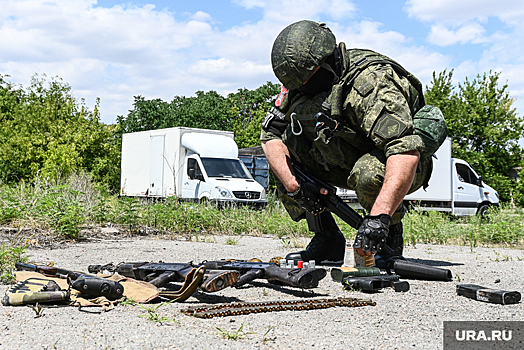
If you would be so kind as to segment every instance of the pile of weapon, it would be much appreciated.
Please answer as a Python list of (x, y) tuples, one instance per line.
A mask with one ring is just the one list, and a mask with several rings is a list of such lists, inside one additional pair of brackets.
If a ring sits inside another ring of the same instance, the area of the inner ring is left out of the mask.
[(452, 275), (450, 270), (438, 268), (422, 264), (411, 262), (401, 259), (392, 259), (390, 264), (394, 272), (389, 267), (386, 274), (381, 272), (379, 268), (375, 267), (349, 267), (333, 268), (331, 271), (331, 276), (334, 281), (343, 283), (345, 289), (356, 290), (361, 290), (367, 292), (376, 292), (384, 288), (391, 287), (397, 292), (404, 292), (409, 291), (411, 285), (406, 281), (400, 281), (400, 278), (433, 281), (452, 281)]
[(282, 268), (275, 263), (255, 261), (221, 260), (217, 261), (206, 261), (199, 264), (187, 263), (165, 263), (135, 262), (100, 265), (92, 265), (88, 267), (89, 274), (50, 266), (41, 266), (18, 262), (15, 266), (17, 270), (38, 272), (46, 276), (68, 279), (69, 289), (65, 291), (60, 289), (55, 283), (27, 281), (20, 282), (9, 290), (1, 301), (5, 305), (21, 305), (39, 302), (64, 301), (69, 298), (71, 289), (78, 291), (81, 296), (90, 298), (105, 297), (110, 300), (115, 300), (123, 297), (124, 287), (119, 282), (106, 278), (98, 277), (97, 274), (108, 275), (118, 274), (124, 277), (147, 282), (156, 287), (164, 289), (172, 282), (184, 282), (183, 286), (174, 293), (167, 291), (161, 292), (160, 296), (179, 301), (183, 301), (190, 297), (197, 288), (204, 292), (210, 293), (222, 290), (228, 287), (238, 288), (257, 279), (264, 279), (273, 284), (304, 289), (315, 288), (328, 272), (322, 268)]

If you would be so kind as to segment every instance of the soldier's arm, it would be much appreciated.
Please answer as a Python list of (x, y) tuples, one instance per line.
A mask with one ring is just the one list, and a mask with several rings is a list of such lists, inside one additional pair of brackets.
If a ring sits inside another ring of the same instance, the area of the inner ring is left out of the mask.
[(401, 203), (410, 188), (414, 178), (420, 156), (417, 150), (393, 155), (387, 159), (385, 176), (382, 188), (374, 204), (370, 213), (372, 215), (377, 215), (383, 213), (392, 215)]
[(398, 76), (390, 66), (375, 66), (365, 71), (356, 79), (347, 101), (354, 107), (356, 122), (360, 124), (364, 132), (374, 141), (378, 148), (382, 149), (387, 157), (386, 170), (383, 186), (377, 198), (370, 214), (374, 215), (384, 213), (392, 215), (398, 207), (409, 190), (415, 175), (421, 151), (425, 148), (419, 136), (414, 134), (412, 114), (406, 98), (410, 93), (408, 80)]
[(262, 141), (262, 147), (271, 168), (289, 193), (295, 192), (298, 188), (299, 184), (293, 172), (291, 164), (289, 152), (285, 144), (279, 138), (267, 141)]

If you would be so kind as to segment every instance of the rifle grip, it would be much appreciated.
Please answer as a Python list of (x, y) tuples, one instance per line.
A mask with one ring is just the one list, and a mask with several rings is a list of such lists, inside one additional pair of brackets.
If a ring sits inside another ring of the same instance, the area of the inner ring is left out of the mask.
[(235, 288), (241, 287), (245, 284), (249, 283), (256, 279), (261, 278), (263, 278), (265, 272), (261, 269), (250, 269), (252, 270), (248, 270), (245, 274), (241, 275), (238, 281), (234, 285)]
[(157, 287), (162, 287), (169, 283), (170, 282), (175, 280), (177, 275), (177, 273), (173, 271), (166, 271), (161, 274), (157, 277), (150, 281), (148, 282), (151, 284)]

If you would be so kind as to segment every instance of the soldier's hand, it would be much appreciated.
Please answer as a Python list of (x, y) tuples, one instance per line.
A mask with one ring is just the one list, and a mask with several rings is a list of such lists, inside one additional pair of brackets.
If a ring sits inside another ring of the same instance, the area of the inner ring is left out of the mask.
[(384, 247), (389, 231), (389, 227), (392, 219), (390, 215), (386, 214), (380, 214), (378, 215), (368, 215), (364, 217), (364, 219), (359, 227), (355, 241), (353, 245), (353, 248), (357, 249), (358, 254), (362, 256), (368, 256), (381, 251)]
[(299, 188), (293, 193), (287, 193), (290, 197), (296, 201), (300, 206), (309, 212), (314, 214), (318, 214), (323, 212), (326, 207), (325, 200), (325, 196), (328, 192), (327, 189), (321, 187), (311, 182), (307, 181), (299, 181)]

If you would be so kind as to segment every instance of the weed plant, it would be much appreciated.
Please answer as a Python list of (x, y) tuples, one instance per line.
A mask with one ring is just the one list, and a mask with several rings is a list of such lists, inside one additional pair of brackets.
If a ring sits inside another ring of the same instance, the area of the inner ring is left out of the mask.
[[(78, 239), (82, 228), (110, 223), (118, 225), (129, 233), (138, 233), (141, 228), (152, 228), (167, 235), (184, 235), (188, 237), (203, 235), (225, 234), (230, 236), (253, 235), (272, 235), (290, 241), (297, 241), (298, 238), (312, 236), (305, 221), (295, 222), (290, 219), (283, 206), (273, 193), (269, 193), (267, 207), (261, 211), (239, 206), (218, 207), (211, 203), (194, 203), (182, 202), (175, 198), (161, 199), (156, 200), (120, 197), (112, 195), (94, 185), (89, 176), (81, 173), (72, 175), (66, 179), (44, 180), (40, 179), (30, 184), (21, 181), (15, 185), (9, 186), (0, 184), (0, 224), (20, 228), (40, 228), (61, 239)], [(475, 217), (457, 218), (443, 213), (435, 212), (420, 213), (415, 211), (408, 212), (403, 220), (405, 242), (414, 245), (418, 243), (457, 244), (468, 245), (472, 247), (480, 245), (500, 245), (521, 246), (524, 242), (524, 216), (522, 209), (503, 206), (498, 210), (492, 209), (489, 221)], [(357, 231), (336, 218), (337, 223), (348, 240), (353, 239)], [(12, 247), (8, 243), (2, 250), (7, 251)]]

